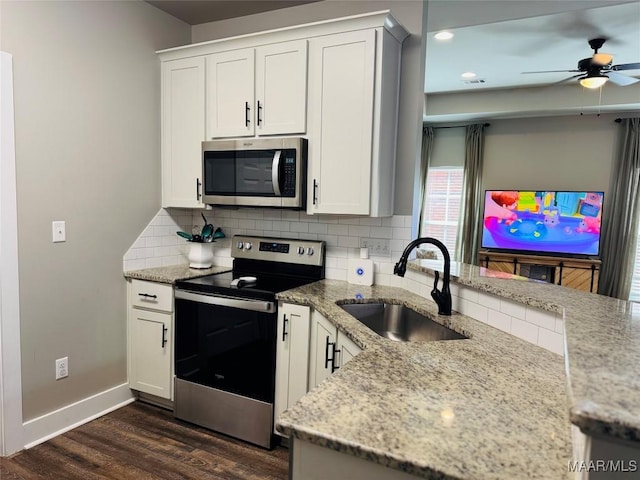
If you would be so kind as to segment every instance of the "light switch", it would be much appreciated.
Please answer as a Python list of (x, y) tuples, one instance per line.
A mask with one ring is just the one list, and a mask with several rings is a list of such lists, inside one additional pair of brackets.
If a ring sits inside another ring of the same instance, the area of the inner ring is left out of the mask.
[(66, 230), (65, 221), (52, 221), (52, 239), (53, 243), (64, 242), (66, 241)]

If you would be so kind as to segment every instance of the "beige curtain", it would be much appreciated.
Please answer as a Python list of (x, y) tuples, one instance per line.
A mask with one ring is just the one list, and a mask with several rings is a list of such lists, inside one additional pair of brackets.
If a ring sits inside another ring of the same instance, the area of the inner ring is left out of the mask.
[(608, 193), (605, 197), (603, 212), (603, 227), (600, 254), (602, 263), (600, 272), (598, 293), (625, 300), (629, 297), (634, 265), (636, 245), (638, 231), (640, 192), (640, 118), (628, 118), (621, 121), (619, 141)]
[(419, 236), (422, 236), (423, 220), (424, 209), (428, 171), (434, 143), (434, 128), (425, 126), (423, 128), (421, 157), (420, 174), (420, 204), (419, 229), (418, 227)]
[(466, 127), (465, 154), (463, 189), (461, 201), (461, 210), (456, 249), (456, 260), (463, 263), (472, 264), (477, 264), (477, 254), (480, 244), (481, 221), (480, 221), (483, 202), (482, 179), (483, 165), (484, 131), (486, 124), (475, 124)]

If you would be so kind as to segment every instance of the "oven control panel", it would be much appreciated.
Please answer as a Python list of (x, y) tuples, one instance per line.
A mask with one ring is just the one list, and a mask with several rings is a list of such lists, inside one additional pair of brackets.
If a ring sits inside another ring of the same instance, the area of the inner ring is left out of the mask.
[(320, 266), (324, 265), (325, 251), (325, 242), (319, 241), (250, 236), (244, 235), (235, 235), (232, 240), (231, 254), (233, 258), (239, 258), (281, 262)]

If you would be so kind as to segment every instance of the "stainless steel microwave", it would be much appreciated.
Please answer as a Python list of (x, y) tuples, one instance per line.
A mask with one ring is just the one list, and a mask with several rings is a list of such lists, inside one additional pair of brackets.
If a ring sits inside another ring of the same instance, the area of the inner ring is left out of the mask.
[(307, 140), (299, 137), (285, 138), (222, 140), (207, 141), (202, 143), (203, 173), (203, 202), (207, 204), (218, 205), (289, 208), (296, 209), (306, 209)]

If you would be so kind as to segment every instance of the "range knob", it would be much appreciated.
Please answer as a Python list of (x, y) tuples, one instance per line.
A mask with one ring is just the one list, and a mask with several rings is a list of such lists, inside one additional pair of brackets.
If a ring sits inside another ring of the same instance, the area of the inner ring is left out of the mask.
[(245, 242), (244, 247), (245, 250), (251, 250), (252, 246), (251, 242)]
[(300, 246), (299, 246), (297, 250), (297, 253), (301, 255), (304, 254), (305, 250), (304, 247)]
[(244, 244), (242, 241), (238, 241), (237, 243), (237, 247), (240, 251), (241, 249), (242, 251)]
[(313, 255), (314, 253), (314, 249), (312, 247), (308, 247), (306, 251), (307, 255)]

